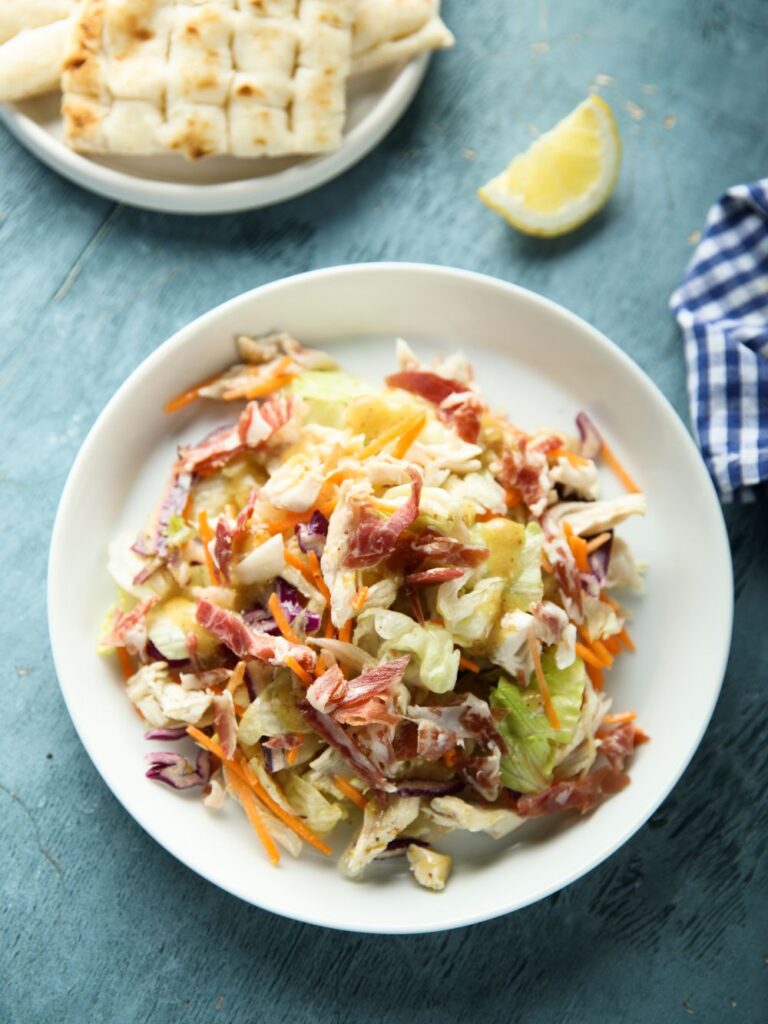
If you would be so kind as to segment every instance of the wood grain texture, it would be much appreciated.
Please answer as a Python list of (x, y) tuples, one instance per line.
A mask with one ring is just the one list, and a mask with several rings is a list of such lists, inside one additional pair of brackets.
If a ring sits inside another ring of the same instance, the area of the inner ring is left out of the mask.
[[(214, 219), (186, 219), (136, 212), (87, 194), (46, 170), (0, 131), (0, 405), (4, 614), (0, 618), (5, 729), (0, 766), (0, 1020), (5, 1024), (196, 1024), (209, 1021), (280, 1024), (467, 1021), (540, 1024), (765, 1021), (768, 1002), (766, 799), (768, 543), (764, 506), (730, 510), (727, 517), (735, 560), (737, 601), (733, 651), (724, 691), (704, 742), (682, 781), (652, 820), (624, 849), (583, 880), (545, 902), (498, 921), (448, 934), (419, 938), (372, 938), (332, 933), (280, 920), (224, 895), (180, 866), (136, 826), (102, 784), (74, 732), (56, 686), (45, 627), (44, 583), (48, 538), (60, 489), (84, 434), (119, 383), (165, 337), (212, 306), (250, 287), (300, 270), (358, 260), (407, 259), (449, 263), (513, 280), (560, 301), (601, 328), (646, 369), (684, 416), (686, 404), (680, 339), (666, 305), (711, 202), (729, 185), (767, 173), (765, 55), (768, 9), (761, 0), (535, 3), (531, 0), (444, 1), (445, 16), (458, 37), (457, 51), (436, 58), (418, 99), (396, 130), (363, 164), (314, 194), (269, 210)], [(625, 147), (623, 177), (608, 209), (578, 234), (549, 244), (522, 239), (486, 210), (472, 193), (539, 129), (545, 129), (581, 99), (597, 74), (612, 78), (602, 90), (619, 114)]]

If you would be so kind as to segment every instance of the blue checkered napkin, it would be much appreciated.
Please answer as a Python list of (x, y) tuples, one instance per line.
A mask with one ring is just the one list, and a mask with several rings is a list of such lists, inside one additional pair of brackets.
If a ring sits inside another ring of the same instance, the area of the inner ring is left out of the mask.
[(729, 189), (709, 211), (705, 231), (680, 286), (669, 301), (684, 335), (692, 422), (698, 443), (723, 501), (750, 501), (768, 491), (768, 351), (768, 178)]

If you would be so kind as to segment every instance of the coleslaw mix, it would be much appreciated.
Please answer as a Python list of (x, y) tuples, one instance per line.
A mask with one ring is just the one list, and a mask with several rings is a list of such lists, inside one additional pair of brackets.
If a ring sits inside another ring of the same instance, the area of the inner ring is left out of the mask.
[[(611, 715), (604, 676), (622, 652), (634, 649), (614, 589), (642, 589), (641, 569), (615, 528), (629, 516), (645, 513), (646, 500), (583, 412), (574, 437), (550, 429), (529, 434), (485, 404), (466, 360), (459, 354), (423, 365), (405, 342), (397, 341), (398, 370), (377, 388), (343, 371), (330, 357), (283, 334), (237, 340), (240, 362), (168, 403), (169, 414), (197, 400), (233, 403), (238, 415), (194, 445), (180, 448), (165, 490), (139, 536), (118, 536), (110, 547), (108, 568), (120, 591), (103, 629), (102, 651), (118, 653), (129, 698), (147, 725), (147, 739), (197, 745), (194, 763), (179, 748), (149, 753), (147, 776), (177, 789), (195, 789), (211, 809), (232, 797), (240, 803), (271, 860), (277, 864), (281, 848), (297, 856), (305, 843), (329, 855), (325, 837), (344, 821), (355, 827), (340, 867), (357, 879), (375, 859), (404, 854), (419, 884), (442, 890), (452, 861), (433, 844), (456, 828), (502, 837), (532, 816), (592, 808), (628, 783), (624, 765), (643, 736), (631, 711)], [(601, 500), (598, 464), (602, 460), (617, 474), (627, 493)]]

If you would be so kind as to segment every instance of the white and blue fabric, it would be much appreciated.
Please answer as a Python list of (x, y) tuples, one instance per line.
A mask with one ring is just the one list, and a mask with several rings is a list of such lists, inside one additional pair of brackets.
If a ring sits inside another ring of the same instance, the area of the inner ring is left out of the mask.
[(688, 267), (683, 281), (669, 301), (684, 335), (688, 385), (693, 430), (722, 501), (749, 501), (768, 494), (768, 289), (768, 178), (729, 189), (709, 212), (703, 236)]

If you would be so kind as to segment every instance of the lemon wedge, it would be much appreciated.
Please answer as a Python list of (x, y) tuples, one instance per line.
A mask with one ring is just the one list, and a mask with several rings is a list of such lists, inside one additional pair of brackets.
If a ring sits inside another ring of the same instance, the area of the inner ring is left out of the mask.
[(478, 190), (478, 194), (486, 205), (506, 219), (513, 227), (528, 235), (551, 237), (565, 234), (582, 224), (604, 206), (615, 187), (621, 163), (621, 142), (615, 118), (609, 105), (600, 96), (592, 95), (550, 130), (536, 139), (526, 151), (516, 156), (504, 171)]

